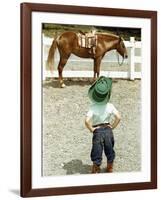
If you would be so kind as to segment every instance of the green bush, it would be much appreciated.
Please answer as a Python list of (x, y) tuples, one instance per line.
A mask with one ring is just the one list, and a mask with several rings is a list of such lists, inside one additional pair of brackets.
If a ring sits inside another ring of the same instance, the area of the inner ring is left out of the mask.
[(125, 39), (125, 40), (129, 40), (131, 36), (132, 37), (135, 37), (135, 40), (140, 41), (141, 39), (141, 29), (133, 28), (125, 28), (109, 27), (95, 26), (77, 25), (55, 24), (49, 23), (45, 23), (43, 24), (42, 25), (42, 32), (46, 35), (44, 36), (50, 37), (54, 37), (56, 33), (57, 34), (61, 34), (62, 32), (69, 31), (79, 32), (80, 30), (83, 32), (88, 32), (92, 30), (90, 29), (94, 29), (98, 32), (111, 33), (119, 35)]

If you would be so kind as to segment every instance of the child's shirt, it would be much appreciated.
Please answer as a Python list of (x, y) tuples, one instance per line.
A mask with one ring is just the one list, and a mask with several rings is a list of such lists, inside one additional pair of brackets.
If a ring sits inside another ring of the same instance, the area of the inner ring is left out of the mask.
[(103, 105), (95, 103), (91, 105), (88, 112), (86, 116), (92, 119), (92, 124), (93, 126), (98, 124), (105, 123), (110, 123), (111, 120), (113, 115), (115, 115), (119, 112), (117, 110), (112, 103), (108, 103), (104, 105), (103, 103)]

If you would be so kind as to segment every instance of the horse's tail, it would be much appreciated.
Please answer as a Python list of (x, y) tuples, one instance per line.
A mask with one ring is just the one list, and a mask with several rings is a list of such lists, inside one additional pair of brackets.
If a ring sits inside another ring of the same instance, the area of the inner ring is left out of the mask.
[(47, 65), (52, 73), (54, 69), (54, 58), (55, 52), (57, 45), (57, 37), (55, 37), (55, 39), (53, 41), (51, 46), (49, 50), (47, 61)]

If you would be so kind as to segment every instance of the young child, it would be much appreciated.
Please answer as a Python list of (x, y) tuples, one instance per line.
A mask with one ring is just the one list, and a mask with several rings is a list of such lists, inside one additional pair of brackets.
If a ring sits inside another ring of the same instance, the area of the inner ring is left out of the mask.
[(119, 113), (112, 103), (109, 103), (110, 95), (111, 95), (112, 83), (112, 79), (102, 76), (96, 81), (95, 81), (88, 91), (88, 95), (92, 103), (87, 114), (85, 120), (85, 124), (86, 126), (90, 131), (93, 135), (92, 143), (91, 158), (92, 162), (93, 160), (92, 173), (99, 173), (100, 171), (100, 167), (102, 159), (102, 158), (103, 149), (107, 158), (107, 172), (113, 172), (113, 164), (115, 156), (114, 145), (113, 129), (117, 126), (120, 121), (120, 115)]

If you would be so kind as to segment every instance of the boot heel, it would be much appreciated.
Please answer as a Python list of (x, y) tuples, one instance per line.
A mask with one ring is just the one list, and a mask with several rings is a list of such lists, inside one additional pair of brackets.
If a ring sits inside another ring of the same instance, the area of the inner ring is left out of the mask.
[(95, 164), (93, 164), (92, 169), (92, 173), (100, 173), (100, 166), (98, 166)]
[(107, 171), (108, 173), (112, 173), (113, 171), (113, 163), (108, 163), (107, 166)]

